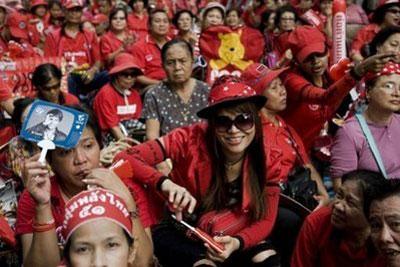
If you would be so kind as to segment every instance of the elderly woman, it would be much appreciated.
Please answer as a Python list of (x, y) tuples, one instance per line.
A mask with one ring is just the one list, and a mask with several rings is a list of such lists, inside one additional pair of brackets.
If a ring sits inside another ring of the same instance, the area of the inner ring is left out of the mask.
[[(197, 214), (200, 218), (197, 223), (199, 227), (214, 236), (214, 240), (224, 246), (223, 252), (216, 252), (209, 246), (204, 247), (203, 242), (193, 241), (167, 221), (155, 228), (153, 234), (156, 255), (164, 266), (215, 266), (219, 264), (225, 266), (278, 266), (279, 258), (267, 240), (271, 233), (275, 221), (280, 191), (275, 179), (269, 171), (271, 165), (267, 150), (263, 145), (263, 132), (258, 111), (264, 105), (266, 100), (264, 96), (257, 95), (253, 89), (231, 77), (224, 76), (217, 80), (210, 92), (209, 105), (198, 112), (198, 116), (207, 120), (207, 123), (200, 123), (187, 127), (179, 128), (160, 138), (135, 147), (117, 156), (130, 162), (135, 171), (132, 180), (147, 184), (149, 188), (163, 194), (180, 220), (188, 214)], [(172, 159), (174, 167), (169, 177), (155, 170), (152, 166), (163, 161), (167, 157)], [(226, 216), (227, 220), (225, 225), (219, 220), (213, 220), (217, 216)]]
[(371, 238), (375, 246), (384, 258), (386, 259), (387, 267), (400, 267), (400, 233), (399, 229), (400, 219), (400, 179), (394, 179), (392, 180), (383, 180), (376, 186), (370, 190), (366, 196), (366, 202), (365, 207), (366, 213), (371, 229)]
[(338, 191), (332, 206), (322, 208), (308, 216), (305, 221), (300, 232), (294, 254), (292, 260), (292, 267), (317, 267), (321, 266), (328, 267), (348, 266), (379, 267), (385, 266), (384, 261), (373, 248), (369, 237), (370, 229), (366, 218), (363, 212), (365, 192), (376, 186), (380, 180), (385, 179), (378, 173), (361, 170), (351, 172), (343, 176), (343, 183)]
[(128, 15), (126, 9), (122, 7), (117, 7), (111, 11), (109, 18), (110, 20), (110, 27), (109, 31), (102, 36), (100, 42), (100, 48), (102, 59), (106, 62), (108, 66), (111, 66), (116, 56), (121, 53), (126, 51), (134, 42), (134, 38), (132, 34), (128, 29), (127, 22), (127, 17)]
[[(65, 203), (80, 192), (86, 189), (88, 185), (100, 187), (109, 190), (118, 195), (125, 201), (129, 212), (136, 212), (136, 204), (129, 190), (115, 173), (110, 170), (101, 168), (99, 159), (101, 142), (101, 133), (93, 116), (89, 112), (89, 120), (76, 147), (68, 150), (57, 148), (48, 152), (47, 159), (55, 176), (50, 177), (49, 172), (45, 165), (38, 162), (39, 153), (26, 160), (23, 172), (23, 177), (26, 187), (19, 200), (17, 213), (16, 232), (21, 241), (24, 266), (56, 266), (60, 262), (59, 243), (56, 229), (62, 226), (65, 213)], [(148, 267), (152, 256), (151, 242), (148, 238), (138, 217), (133, 217), (133, 235), (139, 238), (141, 245), (138, 252), (138, 262)]]
[[(396, 138), (400, 133), (400, 115), (394, 113), (400, 109), (400, 65), (389, 61), (379, 73), (370, 74), (365, 77), (366, 85), (366, 97), (368, 104), (366, 109), (362, 114), (366, 121), (371, 132), (383, 162), (384, 167), (389, 178), (396, 178), (400, 177), (400, 163), (398, 155), (400, 144)], [(331, 167), (331, 175), (336, 189), (340, 186), (342, 175), (349, 171), (357, 169), (363, 169), (379, 171), (377, 163), (375, 162), (373, 154), (357, 119), (353, 117), (346, 121), (345, 125), (338, 130), (332, 150)]]
[(200, 121), (200, 118), (195, 113), (206, 106), (209, 90), (208, 86), (204, 83), (191, 77), (193, 62), (193, 51), (191, 45), (184, 40), (174, 39), (164, 45), (161, 52), (164, 69), (167, 75), (167, 80), (151, 88), (145, 95), (143, 115), (142, 117), (146, 119), (146, 136), (148, 140), (153, 140), (167, 133), (176, 128), (189, 125)]
[(106, 145), (112, 140), (119, 140), (133, 135), (138, 130), (143, 130), (144, 124), (137, 120), (141, 117), (142, 103), (138, 90), (134, 87), (137, 77), (143, 73), (136, 63), (132, 55), (125, 53), (120, 53), (115, 59), (114, 66), (109, 72), (112, 81), (100, 89), (94, 100), (93, 109), (98, 119), (101, 130), (102, 129)]

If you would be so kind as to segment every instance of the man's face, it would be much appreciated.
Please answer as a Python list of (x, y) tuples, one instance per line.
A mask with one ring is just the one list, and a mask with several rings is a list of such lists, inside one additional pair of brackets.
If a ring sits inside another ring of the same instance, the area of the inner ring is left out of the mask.
[(42, 123), (50, 129), (56, 129), (57, 126), (60, 122), (60, 120), (58, 116), (51, 114), (47, 114), (46, 117), (45, 121)]

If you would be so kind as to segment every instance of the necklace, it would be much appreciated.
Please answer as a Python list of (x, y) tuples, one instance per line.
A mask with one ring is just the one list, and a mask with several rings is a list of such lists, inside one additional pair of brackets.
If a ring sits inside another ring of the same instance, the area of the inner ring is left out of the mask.
[(235, 166), (238, 163), (242, 161), (244, 157), (244, 155), (242, 155), (238, 160), (232, 161), (224, 162), (224, 166), (229, 169), (232, 169), (234, 165)]

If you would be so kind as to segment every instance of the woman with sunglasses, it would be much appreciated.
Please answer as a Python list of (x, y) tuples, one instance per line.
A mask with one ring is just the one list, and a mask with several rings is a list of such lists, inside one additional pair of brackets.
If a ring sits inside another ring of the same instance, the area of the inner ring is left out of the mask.
[[(223, 266), (279, 266), (279, 257), (267, 240), (273, 228), (276, 216), (280, 190), (277, 183), (273, 183), (274, 172), (270, 170), (271, 163), (263, 145), (263, 135), (260, 118), (258, 112), (267, 99), (263, 96), (259, 95), (250, 87), (229, 76), (223, 76), (213, 84), (209, 98), (209, 105), (198, 112), (198, 116), (207, 120), (207, 123), (198, 123), (188, 127), (176, 129), (165, 136), (132, 148), (118, 155), (117, 158), (123, 158), (129, 161), (135, 171), (132, 180), (147, 184), (148, 188), (162, 194), (168, 202), (170, 207), (176, 214), (178, 220), (192, 218), (192, 225), (197, 225), (214, 237), (214, 241), (224, 245), (223, 253), (216, 252), (209, 246), (200, 241), (188, 239), (186, 235), (178, 231), (170, 221), (166, 220), (154, 228), (153, 237), (155, 248), (155, 253), (163, 266), (215, 266), (219, 264)], [(226, 225), (235, 225), (236, 230), (229, 227), (217, 230), (212, 214), (218, 214), (224, 211), (235, 215)], [(170, 157), (174, 166), (168, 178), (152, 167), (161, 162)], [(194, 214), (200, 219), (195, 221)], [(147, 212), (144, 208), (140, 212)], [(179, 254), (179, 261), (175, 258)]]
[(106, 144), (113, 140), (119, 140), (131, 135), (137, 130), (145, 128), (143, 124), (137, 120), (141, 117), (142, 104), (140, 96), (134, 87), (137, 76), (143, 73), (136, 63), (132, 55), (125, 53), (121, 53), (115, 58), (114, 65), (109, 72), (111, 81), (102, 88), (95, 97), (93, 104), (93, 109), (98, 119), (100, 127), (103, 133), (104, 141)]

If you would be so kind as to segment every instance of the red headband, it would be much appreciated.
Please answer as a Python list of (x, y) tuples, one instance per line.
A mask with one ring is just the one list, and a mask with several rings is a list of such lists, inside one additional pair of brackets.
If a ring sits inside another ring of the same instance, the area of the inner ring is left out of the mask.
[(399, 74), (400, 76), (400, 64), (389, 61), (389, 62), (385, 64), (381, 71), (376, 73), (370, 72), (365, 75), (365, 81), (367, 82), (375, 79), (379, 77), (380, 76), (385, 76), (393, 74)]
[(64, 220), (61, 233), (64, 244), (66, 243), (74, 231), (82, 225), (96, 219), (107, 219), (112, 221), (120, 226), (132, 237), (132, 223), (130, 215), (125, 203), (120, 197), (110, 192), (103, 189), (93, 189), (95, 190), (84, 191), (70, 199), (66, 205)]

